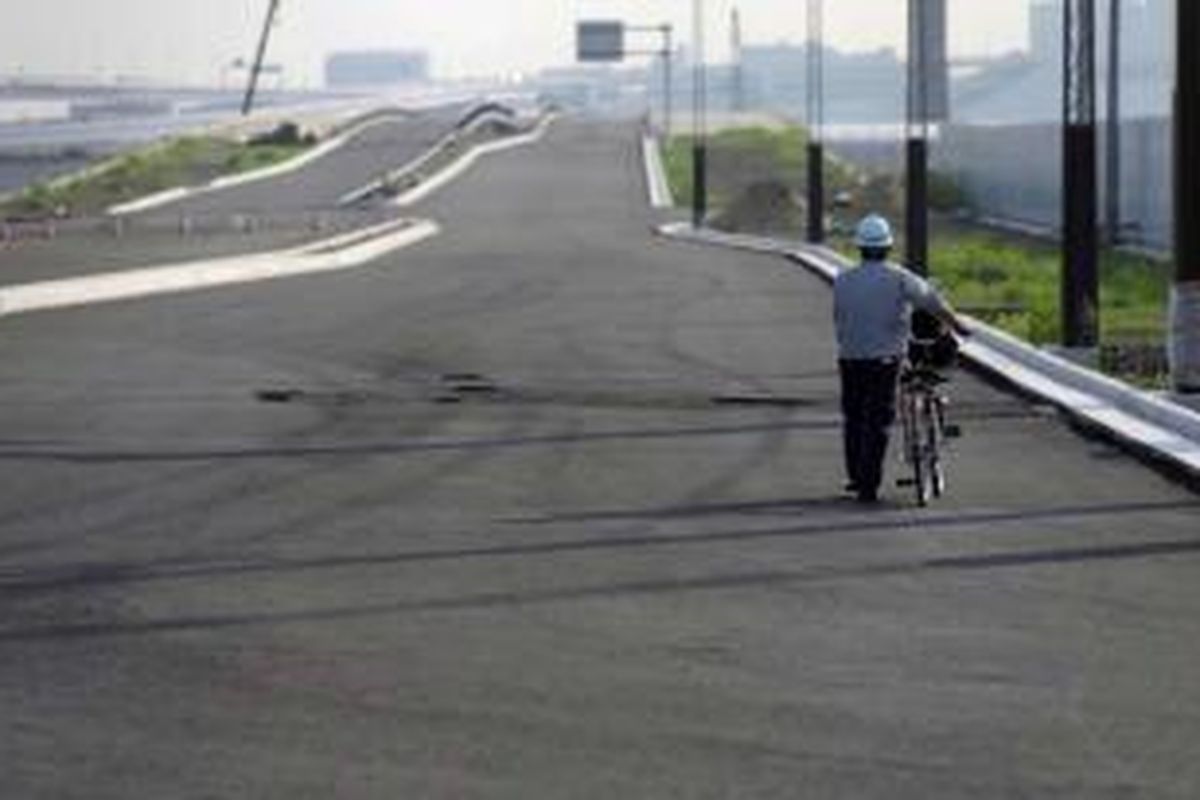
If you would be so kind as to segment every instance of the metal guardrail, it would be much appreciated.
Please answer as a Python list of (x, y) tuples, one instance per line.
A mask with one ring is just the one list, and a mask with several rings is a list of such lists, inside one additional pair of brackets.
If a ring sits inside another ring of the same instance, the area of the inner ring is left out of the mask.
[(358, 209), (332, 209), (323, 206), (306, 210), (282, 212), (210, 212), (195, 214), (162, 213), (124, 217), (100, 216), (72, 218), (19, 219), (0, 222), (0, 247), (12, 247), (31, 242), (73, 237), (85, 238), (98, 236), (120, 238), (141, 234), (173, 234), (182, 237), (279, 232), (307, 231), (315, 233), (338, 232), (389, 221), (397, 216), (396, 210), (385, 207), (370, 207)]

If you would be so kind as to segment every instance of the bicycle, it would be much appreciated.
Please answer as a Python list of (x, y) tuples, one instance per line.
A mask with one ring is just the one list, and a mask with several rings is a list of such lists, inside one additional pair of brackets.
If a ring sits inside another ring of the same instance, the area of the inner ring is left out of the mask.
[(899, 412), (903, 444), (902, 456), (911, 471), (911, 477), (898, 479), (897, 485), (914, 487), (916, 503), (924, 508), (932, 497), (941, 497), (945, 490), (946, 477), (942, 454), (943, 440), (961, 436), (961, 428), (946, 423), (947, 398), (938, 387), (948, 380), (930, 367), (914, 366), (910, 361), (903, 369), (900, 378)]

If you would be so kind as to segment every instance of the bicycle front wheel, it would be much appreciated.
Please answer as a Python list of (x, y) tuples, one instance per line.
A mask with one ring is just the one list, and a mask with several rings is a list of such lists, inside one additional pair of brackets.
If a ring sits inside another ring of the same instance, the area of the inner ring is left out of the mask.
[(944, 467), (941, 457), (942, 424), (941, 426), (942, 413), (936, 398), (927, 398), (923, 416), (925, 420), (924, 440), (925, 470), (928, 476), (929, 490), (933, 497), (941, 497), (945, 490), (945, 480)]

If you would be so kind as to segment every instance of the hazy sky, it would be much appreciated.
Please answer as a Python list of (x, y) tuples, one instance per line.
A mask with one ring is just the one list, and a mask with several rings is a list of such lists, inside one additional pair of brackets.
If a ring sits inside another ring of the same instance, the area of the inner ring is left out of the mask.
[[(573, 25), (578, 18), (609, 18), (647, 24), (673, 22), (682, 40), (690, 36), (693, 0), (282, 0), (281, 22), (276, 32), (271, 57), (285, 65), (293, 83), (317, 83), (325, 54), (331, 50), (364, 47), (417, 47), (429, 50), (436, 75), (446, 77), (525, 72), (549, 65), (568, 65), (573, 57)], [(166, 80), (216, 84), (223, 64), (250, 55), (269, 0), (0, 0), (0, 73), (17, 72), (152, 76)], [(719, 60), (728, 50), (730, 10), (736, 6), (742, 13), (745, 40), (750, 44), (804, 40), (804, 0), (705, 0), (711, 53)], [(950, 0), (952, 50), (959, 52), (996, 52), (1025, 46), (1028, 0)], [(829, 44), (848, 50), (899, 45), (903, 38), (905, 0), (825, 0)]]

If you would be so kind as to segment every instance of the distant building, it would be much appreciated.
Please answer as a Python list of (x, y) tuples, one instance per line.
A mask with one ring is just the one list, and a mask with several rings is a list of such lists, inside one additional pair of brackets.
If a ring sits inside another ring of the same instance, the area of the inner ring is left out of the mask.
[(330, 88), (350, 88), (381, 87), (424, 82), (429, 79), (429, 57), (424, 51), (377, 50), (332, 53), (326, 60), (325, 74), (326, 86)]
[(1031, 58), (1037, 61), (1051, 61), (1057, 58), (1061, 59), (1061, 53), (1063, 38), (1062, 26), (1063, 20), (1063, 12), (1060, 0), (1040, 0), (1031, 5), (1029, 15), (1029, 48)]
[(647, 100), (647, 71), (640, 69), (623, 69), (605, 65), (586, 65), (574, 67), (546, 69), (539, 74), (535, 84), (543, 100), (568, 107), (608, 113), (635, 113), (646, 108)]
[[(826, 47), (824, 52), (826, 120), (832, 124), (847, 123), (893, 123), (903, 119), (905, 92), (905, 68), (894, 51), (885, 50), (863, 53), (844, 53)], [(748, 104), (752, 108), (775, 109), (797, 114), (804, 110), (807, 84), (807, 45), (799, 46), (783, 44), (771, 46), (746, 46), (742, 52), (741, 66)]]
[[(1060, 119), (1062, 112), (1063, 0), (1033, 0), (1030, 7), (1029, 54), (1000, 59), (957, 82), (955, 89), (955, 116), (959, 121), (988, 123), (1050, 122)], [(1122, 116), (1126, 119), (1163, 117), (1169, 114), (1173, 81), (1173, 55), (1169, 43), (1172, 23), (1171, 0), (1124, 0), (1122, 7), (1120, 72)], [(1103, 118), (1105, 90), (1109, 72), (1109, 17), (1102, 5), (1097, 6), (1096, 37), (1098, 112)]]
[[(1172, 0), (1124, 0), (1122, 7), (1122, 65), (1135, 72), (1166, 76), (1172, 73), (1172, 56), (1168, 33), (1172, 27)], [(1032, 0), (1029, 20), (1030, 56), (1035, 61), (1043, 63), (1062, 61), (1064, 14), (1062, 0)], [(1109, 17), (1105, 3), (1097, 6), (1096, 24), (1098, 61), (1102, 65), (1107, 63), (1107, 43), (1109, 39)]]

